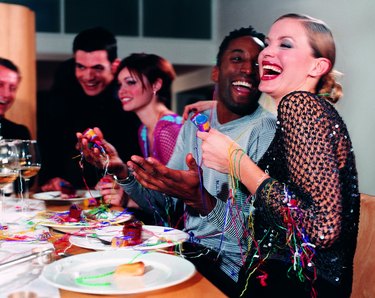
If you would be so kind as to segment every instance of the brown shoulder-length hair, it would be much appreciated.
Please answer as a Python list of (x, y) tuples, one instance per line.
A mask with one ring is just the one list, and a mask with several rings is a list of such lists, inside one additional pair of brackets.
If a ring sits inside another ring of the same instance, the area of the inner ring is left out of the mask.
[(159, 56), (154, 54), (138, 53), (133, 53), (121, 61), (117, 69), (116, 77), (118, 77), (119, 72), (125, 68), (128, 68), (129, 72), (140, 80), (142, 84), (143, 89), (147, 88), (142, 76), (144, 76), (148, 80), (151, 85), (156, 82), (157, 78), (162, 80), (162, 85), (157, 94), (158, 100), (163, 103), (168, 107), (170, 106), (171, 92), (171, 87), (174, 80), (176, 76), (175, 71), (171, 63), (167, 60)]

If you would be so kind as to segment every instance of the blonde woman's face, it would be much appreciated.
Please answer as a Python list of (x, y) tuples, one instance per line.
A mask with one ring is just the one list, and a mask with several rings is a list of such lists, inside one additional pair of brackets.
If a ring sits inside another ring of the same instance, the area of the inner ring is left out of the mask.
[(261, 80), (259, 87), (260, 91), (267, 93), (275, 99), (279, 100), (287, 94), (293, 91), (314, 91), (315, 86), (312, 86), (316, 82), (311, 80), (312, 69), (314, 68), (316, 59), (312, 56), (312, 50), (308, 41), (307, 33), (300, 20), (286, 18), (278, 21), (273, 24), (266, 39), (266, 47), (259, 55), (260, 76)]

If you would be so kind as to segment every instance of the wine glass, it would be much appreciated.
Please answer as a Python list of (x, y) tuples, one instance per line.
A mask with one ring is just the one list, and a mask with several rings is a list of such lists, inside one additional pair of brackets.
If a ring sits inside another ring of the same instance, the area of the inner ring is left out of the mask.
[(10, 183), (13, 183), (17, 178), (19, 174), (18, 167), (19, 169), (19, 164), (18, 153), (17, 148), (13, 142), (5, 140), (0, 140), (0, 185), (1, 207), (1, 226), (5, 225), (4, 212), (5, 206), (4, 197), (4, 187)]
[(16, 145), (18, 150), (19, 162), (20, 177), (25, 180), (23, 194), (24, 192), (23, 198), (29, 198), (29, 182), (31, 178), (37, 175), (41, 167), (41, 159), (39, 150), (38, 145), (36, 140), (17, 140)]

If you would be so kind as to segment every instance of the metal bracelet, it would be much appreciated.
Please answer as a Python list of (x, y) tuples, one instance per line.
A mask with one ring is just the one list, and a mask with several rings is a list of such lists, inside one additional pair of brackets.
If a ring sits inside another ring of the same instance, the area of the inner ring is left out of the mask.
[(128, 184), (134, 180), (134, 177), (130, 171), (129, 174), (127, 178), (123, 179), (118, 179), (116, 175), (113, 175), (113, 176), (115, 180), (118, 184)]

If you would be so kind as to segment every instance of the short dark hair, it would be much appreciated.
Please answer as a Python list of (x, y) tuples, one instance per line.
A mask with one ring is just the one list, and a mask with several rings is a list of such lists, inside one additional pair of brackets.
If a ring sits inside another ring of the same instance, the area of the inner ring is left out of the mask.
[(80, 50), (87, 52), (91, 52), (101, 50), (105, 50), (107, 53), (109, 62), (113, 62), (117, 57), (117, 41), (115, 37), (111, 32), (106, 29), (102, 27), (94, 27), (82, 31), (74, 38), (73, 45), (73, 54)]
[(145, 88), (145, 85), (142, 79), (143, 74), (152, 85), (158, 78), (162, 79), (162, 86), (158, 92), (158, 97), (159, 101), (163, 102), (168, 108), (170, 104), (171, 94), (171, 87), (172, 83), (176, 76), (175, 71), (171, 63), (167, 60), (159, 56), (154, 54), (138, 53), (133, 53), (127, 57), (122, 60), (117, 69), (117, 73), (116, 77), (118, 76), (119, 72), (125, 68), (128, 68), (129, 72), (133, 75), (137, 76), (142, 83), (143, 88)]
[(6, 68), (7, 68), (15, 72), (19, 75), (20, 75), (20, 72), (18, 68), (12, 61), (5, 58), (0, 57), (0, 65), (5, 67)]
[(216, 65), (220, 67), (222, 57), (224, 53), (228, 47), (231, 41), (234, 39), (245, 36), (248, 36), (259, 39), (263, 44), (258, 45), (261, 47), (264, 47), (264, 43), (265, 35), (262, 33), (258, 32), (251, 26), (250, 26), (246, 28), (242, 27), (242, 28), (231, 31), (223, 40), (220, 46), (219, 45), (219, 49), (216, 60)]

